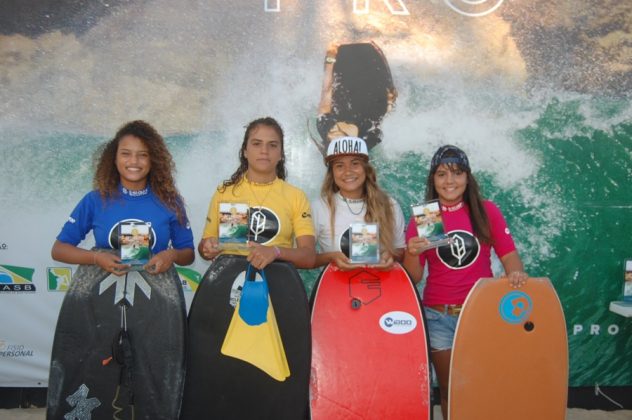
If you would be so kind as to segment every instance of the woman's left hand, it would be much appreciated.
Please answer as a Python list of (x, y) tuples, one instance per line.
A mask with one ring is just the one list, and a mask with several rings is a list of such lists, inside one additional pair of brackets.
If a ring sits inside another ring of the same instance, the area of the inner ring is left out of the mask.
[(376, 264), (369, 265), (369, 267), (377, 269), (381, 271), (387, 271), (393, 268), (394, 262), (393, 256), (389, 253), (384, 251), (381, 255), (380, 263)]
[(525, 285), (529, 276), (523, 271), (511, 271), (507, 276), (509, 283), (512, 288), (519, 288)]
[(174, 259), (172, 250), (164, 250), (153, 256), (145, 266), (145, 270), (151, 274), (158, 274), (162, 273), (166, 271), (173, 265)]
[(254, 268), (261, 269), (265, 268), (268, 265), (276, 260), (278, 251), (273, 247), (265, 246), (251, 241), (247, 243), (250, 251), (247, 260)]

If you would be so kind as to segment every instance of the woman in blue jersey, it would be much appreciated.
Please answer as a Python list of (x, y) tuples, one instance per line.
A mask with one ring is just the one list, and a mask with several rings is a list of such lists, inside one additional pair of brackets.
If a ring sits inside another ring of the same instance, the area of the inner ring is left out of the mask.
[(94, 264), (111, 273), (122, 276), (131, 266), (122, 263), (116, 254), (84, 249), (77, 246), (93, 230), (97, 249), (118, 249), (120, 245), (119, 226), (125, 224), (147, 224), (149, 228), (149, 245), (152, 254), (145, 268), (151, 274), (165, 273), (174, 263), (181, 265), (191, 264), (194, 259), (193, 237), (184, 207), (184, 202), (175, 185), (173, 174), (175, 167), (172, 157), (159, 133), (149, 124), (143, 121), (132, 121), (120, 128), (113, 139), (106, 143), (98, 161), (93, 181), (94, 190), (85, 195), (73, 211), (54, 244), (51, 252), (53, 259), (70, 264)]

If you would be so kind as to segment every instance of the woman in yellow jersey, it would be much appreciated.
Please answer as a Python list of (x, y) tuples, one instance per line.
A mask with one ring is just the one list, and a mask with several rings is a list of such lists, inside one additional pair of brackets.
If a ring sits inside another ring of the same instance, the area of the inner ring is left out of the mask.
[[(199, 253), (205, 260), (212, 260), (221, 253), (230, 253), (248, 255), (247, 259), (256, 269), (261, 269), (276, 260), (288, 261), (298, 268), (308, 268), (313, 266), (315, 259), (315, 239), (309, 203), (303, 191), (285, 182), (286, 175), (283, 130), (277, 121), (269, 117), (253, 120), (247, 127), (239, 155), (240, 165), (230, 178), (224, 181), (218, 188), (211, 200), (202, 239), (198, 246)], [(223, 250), (219, 245), (219, 212), (220, 203), (245, 203), (250, 207), (249, 226), (249, 239), (247, 249)]]

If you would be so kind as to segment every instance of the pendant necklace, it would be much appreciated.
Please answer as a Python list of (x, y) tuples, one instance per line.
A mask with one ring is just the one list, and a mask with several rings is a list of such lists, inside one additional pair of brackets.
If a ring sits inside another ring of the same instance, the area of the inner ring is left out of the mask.
[[(272, 189), (272, 185), (276, 179), (268, 183), (259, 184), (251, 181), (246, 178), (249, 188), (255, 200), (258, 205), (258, 209), (250, 215), (250, 229), (254, 236), (254, 241), (257, 242), (258, 236), (265, 231), (266, 224), (267, 218), (265, 214), (261, 211), (264, 203)], [(259, 200), (251, 184), (263, 186), (268, 186), (267, 192), (265, 194), (263, 200)]]
[[(363, 199), (349, 199), (345, 197), (340, 194), (340, 196), (342, 199), (346, 204), (349, 211), (352, 215), (360, 215), (364, 210), (366, 203), (367, 202)], [(363, 204), (358, 212), (354, 212), (351, 207), (349, 203), (356, 204), (361, 202)]]

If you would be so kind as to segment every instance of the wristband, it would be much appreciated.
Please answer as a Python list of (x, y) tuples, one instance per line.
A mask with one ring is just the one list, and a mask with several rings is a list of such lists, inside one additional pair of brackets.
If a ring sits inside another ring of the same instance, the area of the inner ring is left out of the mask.
[(279, 248), (276, 246), (274, 246), (273, 249), (275, 253), (275, 259), (280, 257), (281, 256), (281, 252)]

